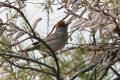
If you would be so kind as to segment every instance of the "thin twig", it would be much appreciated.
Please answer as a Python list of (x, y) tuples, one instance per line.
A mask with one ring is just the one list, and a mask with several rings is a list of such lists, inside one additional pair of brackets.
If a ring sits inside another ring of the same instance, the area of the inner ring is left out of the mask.
[(0, 56), (4, 55), (10, 57), (16, 58), (24, 60), (33, 62), (39, 64), (43, 65), (44, 66), (53, 70), (54, 71), (56, 70), (52, 67), (44, 63), (38, 61), (31, 58), (30, 58), (23, 56), (12, 54), (4, 53), (0, 53)]
[(110, 67), (115, 74), (119, 77), (120, 77), (120, 75), (112, 66)]
[(6, 59), (10, 64), (15, 66), (16, 67), (23, 69), (27, 69), (38, 72), (45, 73), (45, 74), (55, 76), (54, 74), (50, 72), (46, 72), (42, 70), (30, 67), (26, 67), (18, 65), (14, 63), (6, 58)]
[(96, 67), (98, 63), (94, 64), (81, 71), (74, 75), (70, 80), (74, 80), (76, 77), (89, 71), (95, 67), (95, 65)]
[(75, 70), (79, 67), (84, 63), (89, 60), (85, 60), (81, 62), (76, 66), (67, 72), (66, 75), (70, 74), (73, 70)]

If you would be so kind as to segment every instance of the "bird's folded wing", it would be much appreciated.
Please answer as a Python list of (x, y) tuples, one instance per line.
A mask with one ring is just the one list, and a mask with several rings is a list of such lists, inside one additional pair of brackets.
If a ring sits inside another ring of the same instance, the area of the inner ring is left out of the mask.
[(58, 38), (57, 34), (53, 34), (43, 39), (45, 42), (50, 42), (48, 41), (54, 40)]
[[(53, 34), (49, 36), (44, 38), (43, 41), (48, 42), (52, 40), (54, 40), (58, 37), (57, 34)], [(37, 41), (32, 44), (33, 45), (38, 45), (40, 43)]]

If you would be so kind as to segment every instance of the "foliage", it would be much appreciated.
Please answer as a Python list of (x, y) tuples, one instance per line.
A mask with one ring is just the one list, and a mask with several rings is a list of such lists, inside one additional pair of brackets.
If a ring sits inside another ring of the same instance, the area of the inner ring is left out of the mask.
[[(112, 77), (116, 75), (119, 79), (120, 77), (119, 70), (120, 50), (120, 0), (44, 0), (46, 1), (38, 0), (31, 0), (31, 2), (28, 0), (7, 0), (5, 1), (0, 1), (0, 14), (4, 17), (0, 17), (0, 68), (1, 70), (0, 75), (0, 80), (64, 80), (105, 80), (109, 79), (112, 80)], [(44, 26), (47, 27), (47, 32), (49, 36), (54, 30), (54, 26), (51, 30), (52, 24), (51, 26), (52, 21), (55, 26), (55, 21), (63, 20), (67, 23), (71, 23), (68, 28), (69, 28), (69, 39), (64, 49), (54, 52), (41, 38), (42, 34), (45, 33)], [(20, 51), (32, 46), (31, 44), (35, 44), (35, 40), (36, 41), (40, 42), (45, 48), (40, 47), (42, 51), (38, 50), (27, 52)], [(32, 10), (28, 10), (32, 7), (31, 6), (35, 9), (40, 10), (33, 16), (28, 17), (32, 14)], [(47, 19), (43, 16), (46, 15)], [(43, 22), (45, 25), (40, 24)], [(35, 16), (38, 19), (34, 19)], [(39, 14), (39, 17), (36, 15)], [(42, 31), (39, 30), (42, 29)], [(47, 53), (46, 51), (47, 48)]]

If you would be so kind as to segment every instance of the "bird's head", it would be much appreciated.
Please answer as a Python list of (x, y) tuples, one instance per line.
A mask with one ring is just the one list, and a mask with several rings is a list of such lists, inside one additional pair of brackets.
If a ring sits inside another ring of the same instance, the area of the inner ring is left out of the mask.
[(68, 24), (65, 24), (65, 22), (61, 20), (62, 21), (59, 21), (56, 25), (56, 30), (62, 29), (66, 29), (67, 31)]
[(56, 25), (56, 30), (63, 27), (66, 27), (66, 25), (64, 21), (59, 21)]

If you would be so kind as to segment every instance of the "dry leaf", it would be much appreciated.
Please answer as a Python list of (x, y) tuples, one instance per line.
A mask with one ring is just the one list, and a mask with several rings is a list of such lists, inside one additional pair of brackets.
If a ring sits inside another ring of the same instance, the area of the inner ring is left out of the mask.
[(84, 18), (80, 18), (76, 20), (72, 23), (71, 28), (72, 29), (77, 28), (82, 24), (87, 21), (88, 21), (88, 20)]
[(11, 22), (9, 22), (9, 26), (11, 30), (15, 30), (16, 32), (16, 29), (17, 25)]
[(0, 26), (0, 37), (6, 29), (5, 27)]
[(35, 30), (35, 29), (37, 25), (42, 19), (43, 18), (38, 18), (38, 20), (37, 18), (32, 26), (34, 30)]
[(12, 40), (17, 40), (18, 39), (26, 33), (23, 32), (18, 32), (14, 39)]
[(109, 33), (114, 31), (116, 27), (116, 25), (114, 24), (109, 24), (103, 27), (104, 32), (103, 33), (104, 35), (108, 35)]

